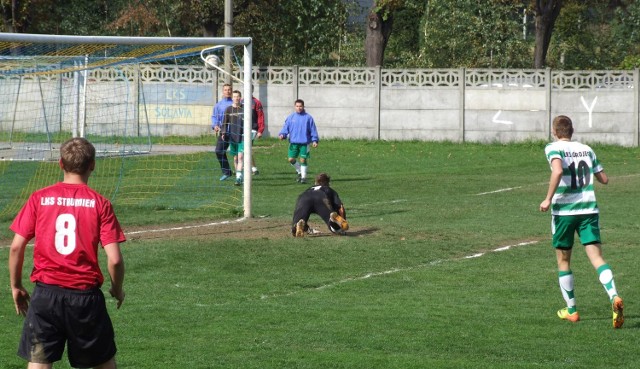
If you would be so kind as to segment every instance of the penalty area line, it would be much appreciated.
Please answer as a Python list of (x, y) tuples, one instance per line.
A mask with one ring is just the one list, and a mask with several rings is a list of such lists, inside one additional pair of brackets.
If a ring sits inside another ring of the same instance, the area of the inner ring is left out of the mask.
[(259, 298), (262, 300), (272, 298), (291, 296), (304, 291), (317, 291), (337, 286), (346, 283), (364, 280), (375, 277), (382, 276), (429, 267), (445, 263), (477, 258), (481, 257), (489, 253), (507, 251), (513, 248), (536, 244), (540, 241), (526, 241), (511, 245), (501, 247), (485, 252), (477, 253), (456, 258), (441, 260), (435, 260), (428, 263), (420, 264), (412, 267), (400, 268), (395, 268), (384, 271), (368, 273), (357, 277), (350, 277), (331, 283), (326, 284), (312, 288), (307, 288), (280, 294), (263, 295)]
[[(207, 227), (223, 225), (241, 222), (246, 220), (247, 218), (243, 217), (236, 220), (230, 221), (213, 222), (204, 224), (193, 225), (178, 227), (174, 227), (154, 229), (139, 230), (139, 231), (124, 232), (126, 237), (127, 236), (148, 233), (155, 233), (173, 231), (191, 229)], [(0, 245), (0, 249), (9, 248), (11, 245)], [(29, 242), (28, 246), (33, 246), (33, 242)]]
[(152, 233), (172, 231), (192, 229), (199, 228), (215, 226), (223, 225), (241, 222), (246, 220), (247, 218), (243, 217), (236, 220), (231, 221), (229, 220), (225, 221), (208, 223), (204, 224), (191, 225), (178, 227), (174, 227), (154, 229), (150, 229), (137, 231), (125, 232), (125, 235), (131, 235), (147, 233)]
[(513, 187), (500, 189), (492, 191), (480, 193), (476, 194), (476, 196), (480, 196), (484, 195), (497, 193), (511, 191), (513, 190), (522, 188), (522, 186), (517, 186), (519, 187)]
[[(539, 183), (533, 184), (525, 186), (521, 186), (511, 187), (499, 189), (492, 191), (485, 192), (474, 194), (474, 196), (480, 196), (498, 193), (512, 191), (518, 189), (520, 189), (526, 187), (546, 185), (549, 183), (547, 182), (541, 182)], [(620, 179), (632, 178), (640, 176), (640, 173), (635, 173), (633, 174), (613, 176), (609, 176), (609, 179), (617, 179), (622, 178)]]

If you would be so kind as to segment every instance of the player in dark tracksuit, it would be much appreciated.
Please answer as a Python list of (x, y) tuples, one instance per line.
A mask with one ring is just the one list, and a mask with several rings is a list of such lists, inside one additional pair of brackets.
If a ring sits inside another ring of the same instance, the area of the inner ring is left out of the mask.
[(310, 229), (307, 223), (311, 214), (315, 213), (323, 219), (332, 233), (343, 234), (349, 227), (346, 218), (346, 214), (344, 206), (337, 192), (329, 186), (330, 178), (326, 173), (321, 173), (316, 176), (315, 185), (309, 188), (299, 195), (294, 212), (292, 227), (292, 235), (296, 237), (303, 237), (304, 233), (308, 233)]

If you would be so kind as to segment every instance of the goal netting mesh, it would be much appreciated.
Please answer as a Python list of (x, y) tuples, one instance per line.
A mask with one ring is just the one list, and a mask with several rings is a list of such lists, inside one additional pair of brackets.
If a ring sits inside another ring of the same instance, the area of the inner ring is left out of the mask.
[(243, 39), (146, 38), (88, 37), (0, 34), (0, 217), (12, 218), (33, 191), (61, 180), (62, 175), (58, 165), (60, 144), (72, 137), (84, 136), (95, 145), (98, 157), (95, 170), (90, 179), (90, 185), (113, 202), (123, 216), (166, 211), (168, 222), (243, 214), (243, 189), (218, 180), (220, 167), (213, 152), (216, 138), (210, 128), (212, 107), (219, 98), (219, 86), (223, 81), (215, 68), (208, 68), (201, 58), (201, 51), (219, 45), (242, 49)]

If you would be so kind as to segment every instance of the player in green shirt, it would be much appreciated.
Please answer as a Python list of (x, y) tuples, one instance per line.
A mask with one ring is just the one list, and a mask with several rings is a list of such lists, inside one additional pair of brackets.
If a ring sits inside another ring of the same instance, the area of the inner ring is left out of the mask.
[(573, 126), (570, 117), (560, 115), (553, 119), (552, 133), (558, 139), (545, 147), (545, 154), (551, 168), (551, 174), (547, 194), (539, 206), (540, 211), (545, 212), (551, 209), (552, 221), (552, 244), (556, 251), (560, 289), (568, 307), (556, 312), (559, 318), (575, 322), (579, 321), (574, 292), (574, 279), (570, 266), (574, 235), (577, 233), (591, 263), (597, 271), (599, 280), (605, 289), (612, 305), (614, 329), (622, 327), (624, 321), (623, 312), (623, 301), (618, 295), (611, 269), (602, 256), (599, 222), (599, 213), (594, 190), (594, 179), (603, 184), (608, 184), (608, 178), (594, 151), (587, 145), (571, 140), (573, 133)]

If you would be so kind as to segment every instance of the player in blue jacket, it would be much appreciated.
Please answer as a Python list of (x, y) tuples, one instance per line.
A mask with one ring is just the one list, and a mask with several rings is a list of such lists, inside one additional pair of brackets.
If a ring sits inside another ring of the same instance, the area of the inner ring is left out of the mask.
[[(298, 98), (295, 102), (295, 112), (289, 115), (286, 119), (283, 127), (279, 134), (280, 140), (289, 139), (288, 158), (289, 163), (293, 166), (298, 174), (296, 181), (300, 183), (306, 183), (308, 160), (310, 153), (309, 143), (314, 148), (318, 146), (319, 137), (313, 117), (307, 113), (304, 108), (304, 101)], [(299, 162), (295, 161), (299, 157)]]
[(215, 151), (216, 156), (220, 164), (222, 172), (221, 181), (225, 180), (231, 176), (232, 172), (226, 154), (229, 144), (228, 140), (224, 139), (221, 131), (225, 111), (227, 107), (231, 106), (233, 102), (232, 99), (232, 88), (231, 84), (223, 84), (223, 97), (214, 107), (211, 118), (212, 124), (212, 130), (214, 130), (217, 136)]

